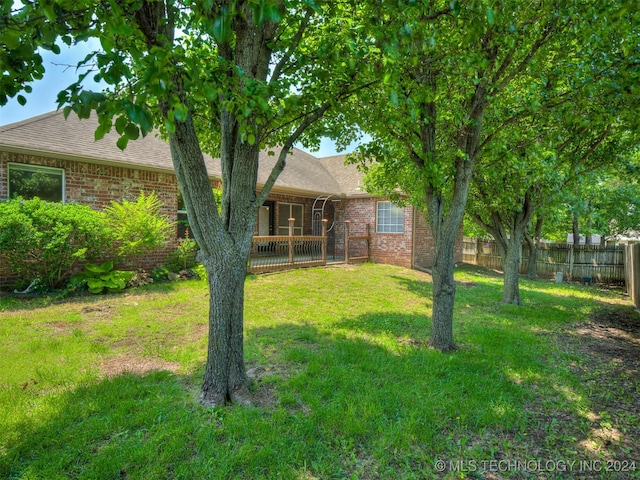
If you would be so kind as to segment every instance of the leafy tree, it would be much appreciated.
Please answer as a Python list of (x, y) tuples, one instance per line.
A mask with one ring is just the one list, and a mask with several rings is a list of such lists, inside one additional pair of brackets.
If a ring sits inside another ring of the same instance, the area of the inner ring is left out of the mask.
[[(24, 70), (11, 70), (14, 84), (21, 85), (32, 68), (41, 69), (32, 48), (55, 43), (39, 39), (38, 32), (46, 26), (52, 41), (56, 35), (76, 41), (91, 37), (99, 39), (103, 50), (90, 54), (78, 67), (85, 69), (77, 81), (59, 96), (60, 105), (86, 119), (94, 110), (98, 116), (97, 140), (114, 127), (121, 136), (117, 144), (121, 147), (161, 125), (170, 145), (174, 167), (189, 219), (190, 228), (202, 252), (210, 287), (210, 307), (208, 356), (200, 399), (205, 405), (223, 405), (232, 400), (243, 404), (250, 401), (243, 349), (244, 278), (256, 215), (285, 165), (286, 158), (294, 143), (324, 132), (322, 128), (312, 128), (326, 112), (362, 86), (357, 76), (361, 63), (373, 47), (354, 24), (360, 16), (359, 1), (340, 2), (305, 0), (224, 0), (202, 1), (175, 0), (64, 1), (54, 4), (29, 3), (9, 14), (4, 3), (5, 24), (20, 25), (20, 35), (35, 38), (22, 53), (9, 53), (14, 61), (25, 59)], [(203, 150), (221, 159), (223, 197), (219, 215), (202, 154)], [(256, 192), (259, 151), (269, 147), (278, 160), (260, 192)], [(90, 74), (109, 85), (105, 92), (93, 92), (82, 88), (82, 80)]]
[[(495, 238), (503, 261), (504, 283), (502, 303), (522, 305), (519, 289), (519, 269), (521, 261), (521, 247), (534, 212), (553, 200), (557, 193), (581, 182), (582, 178), (609, 165), (616, 165), (631, 143), (620, 139), (630, 137), (624, 133), (625, 125), (619, 125), (619, 111), (614, 108), (612, 99), (601, 90), (598, 99), (592, 97), (594, 79), (586, 75), (582, 77), (583, 86), (562, 91), (562, 108), (560, 112), (554, 111), (559, 97), (545, 93), (540, 102), (540, 109), (551, 108), (549, 112), (538, 112), (500, 132), (500, 137), (485, 149), (484, 156), (475, 172), (467, 211), (470, 217)], [(530, 261), (535, 265), (537, 244), (530, 235), (528, 241), (532, 251)], [(607, 88), (611, 77), (599, 71), (599, 75)], [(537, 215), (536, 230), (541, 235), (542, 215)], [(617, 69), (612, 69), (610, 74), (620, 83)], [(533, 266), (528, 275), (535, 276)], [(584, 88), (589, 83), (590, 89)]]
[(531, 98), (522, 97), (515, 101), (517, 90), (528, 84), (538, 84), (546, 67), (555, 62), (573, 62), (575, 73), (581, 69), (574, 61), (583, 51), (585, 25), (599, 25), (607, 21), (600, 11), (606, 12), (618, 6), (615, 2), (598, 2), (597, 8), (579, 1), (545, 2), (527, 2), (516, 0), (501, 2), (475, 0), (466, 2), (412, 2), (398, 7), (388, 4), (375, 15), (376, 37), (382, 53), (377, 66), (385, 78), (378, 89), (362, 96), (359, 102), (366, 107), (359, 118), (362, 129), (371, 134), (374, 140), (361, 150), (361, 161), (377, 159), (369, 174), (369, 188), (393, 197), (400, 190), (407, 194), (409, 203), (425, 206), (435, 242), (435, 262), (433, 268), (433, 312), (430, 345), (441, 350), (455, 349), (452, 326), (455, 285), (453, 278), (455, 241), (463, 216), (473, 173), (482, 154), (497, 138), (502, 130), (530, 114)]
[(640, 203), (637, 170), (638, 158), (625, 157), (629, 148), (634, 148), (635, 142), (625, 142), (627, 149), (619, 148), (619, 154), (609, 158), (615, 160), (593, 171), (583, 173), (577, 182), (571, 183), (545, 211), (545, 215), (550, 219), (545, 230), (545, 236), (555, 241), (565, 242), (568, 231), (574, 230), (575, 239), (583, 231), (588, 239), (591, 234), (599, 234), (607, 238), (619, 236), (633, 235), (640, 230), (640, 212), (636, 206)]
[(591, 218), (593, 233), (598, 233), (607, 238), (612, 238), (637, 234), (640, 230), (640, 186), (637, 178), (630, 176), (625, 176), (606, 174), (599, 177), (592, 192), (593, 196), (589, 199), (594, 213)]

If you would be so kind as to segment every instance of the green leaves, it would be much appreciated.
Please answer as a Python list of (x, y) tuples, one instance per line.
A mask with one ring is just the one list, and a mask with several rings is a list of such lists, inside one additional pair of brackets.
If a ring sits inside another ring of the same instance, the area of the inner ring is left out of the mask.
[(126, 285), (131, 279), (134, 273), (133, 271), (127, 271), (113, 270), (114, 264), (113, 260), (108, 260), (99, 265), (93, 264), (86, 264), (84, 272), (75, 275), (71, 278), (71, 282), (76, 284), (85, 282), (90, 293), (95, 294), (100, 294), (104, 292), (113, 293), (118, 293), (125, 289)]
[[(140, 126), (144, 135), (149, 132), (153, 129), (153, 119), (151, 115), (147, 109), (140, 105), (133, 103), (128, 102), (125, 107), (126, 114), (132, 122)], [(134, 139), (137, 138), (137, 133), (135, 138), (131, 137)]]
[(266, 21), (275, 22), (279, 22), (282, 18), (282, 14), (278, 8), (278, 3), (271, 1), (260, 0), (252, 2), (251, 6), (253, 19), (256, 26)]
[(165, 215), (161, 214), (162, 203), (154, 192), (147, 195), (141, 191), (139, 196), (134, 203), (124, 199), (120, 202), (111, 202), (111, 205), (105, 208), (106, 215), (117, 243), (119, 253), (124, 256), (137, 255), (150, 252), (165, 245), (170, 235), (174, 232), (173, 225)]
[(110, 243), (107, 233), (103, 215), (87, 206), (73, 203), (67, 204), (46, 202), (38, 198), (27, 200), (18, 198), (0, 203), (0, 253), (6, 257), (11, 272), (19, 277), (17, 286), (23, 288), (36, 278), (50, 288), (57, 288), (65, 285), (76, 262), (90, 260), (103, 253)]
[(129, 140), (130, 139), (126, 136), (121, 136), (117, 141), (116, 143), (117, 147), (121, 150), (125, 150)]
[(19, 30), (9, 29), (2, 34), (2, 41), (8, 49), (16, 49), (20, 46), (21, 42), (21, 34)]

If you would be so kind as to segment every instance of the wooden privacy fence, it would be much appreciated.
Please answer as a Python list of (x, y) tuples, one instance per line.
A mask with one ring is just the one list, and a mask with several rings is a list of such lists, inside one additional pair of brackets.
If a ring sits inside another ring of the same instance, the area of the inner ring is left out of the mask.
[(640, 308), (640, 244), (634, 245), (626, 245), (624, 251), (625, 281), (627, 289), (627, 293), (631, 298), (637, 308)]
[[(571, 281), (582, 281), (584, 277), (590, 277), (592, 281), (602, 283), (623, 285), (625, 281), (624, 251), (622, 246), (597, 246), (558, 244), (544, 244), (538, 247), (537, 266), (537, 273), (539, 277), (545, 277), (554, 278), (558, 272), (562, 273), (564, 279)], [(495, 269), (502, 270), (502, 261), (497, 246), (494, 241), (479, 240), (464, 238), (463, 261)], [(528, 245), (523, 245), (520, 272), (526, 274), (530, 252)]]

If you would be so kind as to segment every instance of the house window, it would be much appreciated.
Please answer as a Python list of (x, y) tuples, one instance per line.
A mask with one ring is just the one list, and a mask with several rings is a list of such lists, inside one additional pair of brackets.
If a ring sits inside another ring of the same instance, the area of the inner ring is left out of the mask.
[(388, 201), (381, 201), (377, 203), (376, 230), (377, 233), (404, 233), (404, 208), (400, 207)]
[(293, 232), (294, 235), (303, 235), (303, 214), (304, 210), (303, 205), (299, 204), (279, 203), (278, 206), (278, 235), (289, 235), (289, 225), (288, 218), (295, 218)]
[[(177, 220), (177, 238), (186, 238), (189, 227), (188, 217), (186, 209), (182, 195), (179, 192), (178, 197)], [(189, 232), (189, 237), (192, 238), (191, 232)]]
[(11, 198), (17, 196), (27, 199), (38, 197), (43, 200), (54, 202), (63, 202), (64, 196), (64, 170), (59, 168), (46, 167), (26, 164), (8, 163), (8, 197)]

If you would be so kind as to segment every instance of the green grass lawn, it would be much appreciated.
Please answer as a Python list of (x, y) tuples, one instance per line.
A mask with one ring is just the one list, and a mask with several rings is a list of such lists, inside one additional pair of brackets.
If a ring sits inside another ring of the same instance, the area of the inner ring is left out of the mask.
[[(305, 269), (246, 279), (245, 351), (248, 368), (256, 368), (259, 380), (252, 386), (256, 406), (207, 409), (196, 403), (206, 355), (208, 291), (205, 281), (192, 281), (148, 286), (117, 295), (22, 302), (0, 297), (0, 479), (229, 479), (282, 478), (286, 479), (453, 478), (631, 478), (640, 472), (640, 386), (636, 366), (625, 364), (625, 355), (608, 355), (603, 338), (591, 334), (594, 328), (623, 330), (596, 320), (603, 315), (640, 321), (640, 316), (620, 291), (523, 280), (521, 286), (525, 307), (501, 305), (501, 278), (490, 271), (468, 266), (458, 271), (454, 333), (460, 350), (446, 355), (428, 348), (432, 284), (428, 274), (390, 266), (366, 264), (358, 267)], [(634, 328), (615, 348), (640, 347)]]

